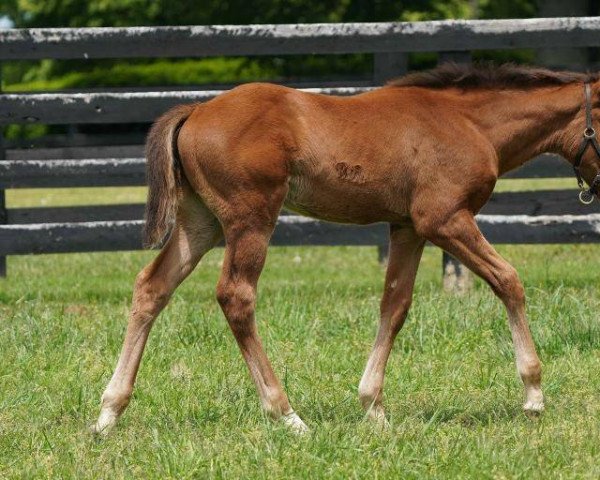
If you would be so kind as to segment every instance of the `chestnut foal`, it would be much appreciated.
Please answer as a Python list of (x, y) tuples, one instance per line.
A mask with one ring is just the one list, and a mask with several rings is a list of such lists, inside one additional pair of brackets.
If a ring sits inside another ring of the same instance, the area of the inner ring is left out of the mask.
[(275, 419), (280, 419), (298, 433), (307, 428), (293, 410), (266, 355), (257, 332), (255, 306), (257, 283), (266, 258), (268, 244), (282, 207), (328, 221), (361, 224), (390, 222), (390, 250), (378, 333), (359, 386), (359, 398), (371, 420), (386, 425), (382, 399), (385, 368), (395, 337), (403, 324), (411, 302), (414, 280), (426, 240), (449, 252), (487, 282), (506, 307), (515, 350), (517, 368), (525, 387), (525, 411), (542, 412), (541, 367), (526, 320), (524, 291), (515, 269), (483, 238), (474, 217), (489, 198), (498, 177), (542, 152), (556, 152), (571, 161), (596, 194), (597, 182), (592, 181), (600, 166), (592, 148), (579, 153), (586, 122), (585, 84), (589, 90), (590, 122), (598, 120), (590, 108), (598, 106), (600, 85), (595, 76), (505, 65), (500, 67), (467, 67), (448, 64), (428, 72), (409, 74), (380, 89), (352, 97), (323, 96), (269, 84), (244, 84), (206, 103), (175, 107), (160, 118), (151, 129), (147, 143), (149, 193), (145, 237), (149, 247), (166, 241), (158, 257), (137, 275), (127, 333), (116, 370), (102, 397), (102, 408), (95, 430), (103, 433), (113, 426), (129, 402), (140, 361), (152, 324), (174, 291), (210, 249), (223, 238), (227, 247), (216, 295), (256, 385), (263, 408)]

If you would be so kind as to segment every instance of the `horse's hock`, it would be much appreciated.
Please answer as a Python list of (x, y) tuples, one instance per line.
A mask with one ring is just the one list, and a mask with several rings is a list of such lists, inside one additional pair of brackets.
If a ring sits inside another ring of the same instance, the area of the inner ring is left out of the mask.
[[(512, 20), (491, 20), (341, 24), (45, 29), (0, 29), (0, 61), (51, 59), (200, 57), (215, 56), (373, 53), (374, 59), (372, 81), (355, 80), (300, 85), (317, 92), (338, 95), (350, 95), (371, 89), (406, 72), (408, 52), (438, 52), (440, 61), (469, 62), (471, 50), (600, 46), (600, 19), (595, 17)], [(31, 140), (24, 144), (7, 140), (0, 142), (0, 275), (6, 275), (6, 256), (23, 254), (129, 250), (141, 249), (142, 204), (33, 208), (6, 208), (4, 193), (6, 189), (114, 186), (138, 186), (144, 184), (143, 135), (90, 136), (75, 134)], [(205, 101), (221, 93), (223, 89), (150, 91), (82, 91), (66, 93), (0, 93), (0, 120), (1, 124), (89, 124), (151, 122), (170, 107), (186, 102)], [(571, 189), (496, 193), (477, 218), (483, 232), (492, 243), (595, 243), (600, 241), (600, 209), (597, 202), (584, 210)], [(291, 215), (282, 215), (272, 240), (274, 245), (378, 245), (381, 256), (386, 250), (388, 228), (382, 224), (370, 226), (344, 226)], [(507, 176), (511, 178), (541, 178), (571, 176), (569, 165), (556, 156), (545, 155)], [(452, 291), (466, 291), (472, 281), (462, 265), (445, 254), (444, 267), (444, 289)], [(342, 165), (339, 173), (356, 180), (361, 173)]]

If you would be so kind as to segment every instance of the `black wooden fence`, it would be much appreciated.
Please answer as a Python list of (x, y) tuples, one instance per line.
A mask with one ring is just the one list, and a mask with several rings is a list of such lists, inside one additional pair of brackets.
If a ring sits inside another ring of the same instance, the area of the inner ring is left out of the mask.
[[(496, 49), (600, 46), (600, 18), (547, 18), (543, 19), (390, 23), (109, 28), (0, 30), (0, 61), (31, 59), (69, 59), (314, 54), (374, 53), (373, 81), (359, 86), (330, 85), (309, 90), (328, 94), (351, 95), (380, 85), (387, 79), (406, 72), (408, 52), (438, 52), (440, 61), (470, 62), (470, 51)], [(4, 149), (0, 138), (0, 275), (6, 275), (5, 256), (10, 255), (41, 253), (132, 250), (141, 248), (142, 205), (123, 205), (35, 208), (6, 208), (4, 202), (5, 189), (53, 187), (131, 186), (144, 184), (144, 161), (141, 146), (81, 148), (67, 146), (57, 149)], [(149, 122), (175, 104), (212, 99), (224, 90), (171, 91), (36, 93), (0, 93), (0, 124), (80, 124)], [(477, 220), (486, 236), (494, 243), (575, 243), (600, 241), (600, 207), (582, 208), (572, 190), (544, 191), (495, 194)], [(291, 215), (281, 217), (273, 239), (275, 245), (385, 245), (387, 241), (386, 225), (362, 226), (344, 226)], [(571, 176), (571, 171), (563, 160), (546, 154), (509, 175), (513, 178), (552, 177)]]

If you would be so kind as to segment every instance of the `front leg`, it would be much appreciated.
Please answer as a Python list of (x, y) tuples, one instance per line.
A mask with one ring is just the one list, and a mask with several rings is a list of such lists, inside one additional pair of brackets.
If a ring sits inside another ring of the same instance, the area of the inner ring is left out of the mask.
[(399, 227), (391, 226), (389, 257), (384, 290), (380, 308), (380, 322), (377, 337), (359, 386), (359, 394), (360, 400), (370, 419), (382, 426), (386, 426), (387, 422), (382, 402), (385, 368), (396, 336), (403, 324), (411, 304), (414, 282), (424, 245), (424, 240), (417, 235), (411, 227)]
[(525, 293), (516, 270), (495, 251), (482, 235), (471, 212), (463, 210), (450, 215), (442, 222), (432, 221), (425, 217), (421, 218), (417, 227), (418, 231), (429, 240), (457, 258), (471, 270), (487, 282), (506, 307), (516, 358), (516, 365), (525, 387), (525, 399), (524, 410), (529, 413), (540, 413), (544, 407), (541, 385), (541, 367), (531, 335), (525, 313)]

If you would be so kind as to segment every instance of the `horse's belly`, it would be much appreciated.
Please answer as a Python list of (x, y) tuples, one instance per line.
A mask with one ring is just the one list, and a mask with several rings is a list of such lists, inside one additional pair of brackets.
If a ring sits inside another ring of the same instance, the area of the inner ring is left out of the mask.
[(328, 181), (322, 181), (318, 178), (292, 177), (289, 183), (289, 191), (285, 203), (286, 208), (301, 214), (329, 221), (341, 223), (366, 224), (384, 221), (396, 221), (406, 215), (391, 206), (387, 193), (384, 189), (374, 187), (373, 185), (347, 182), (348, 184)]

